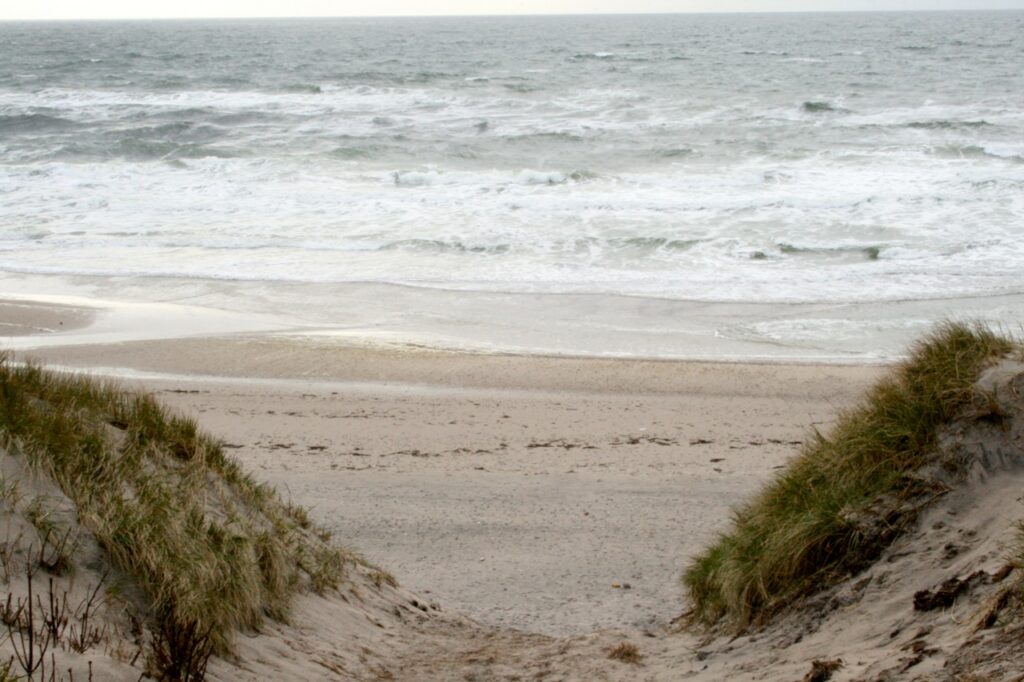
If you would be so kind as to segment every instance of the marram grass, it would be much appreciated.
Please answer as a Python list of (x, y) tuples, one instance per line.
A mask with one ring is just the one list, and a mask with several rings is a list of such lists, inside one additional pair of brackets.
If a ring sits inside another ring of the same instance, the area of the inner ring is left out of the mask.
[(939, 426), (952, 420), (973, 398), (973, 385), (981, 369), (1016, 347), (1015, 343), (979, 325), (945, 323), (913, 347), (909, 357), (873, 387), (856, 407), (842, 414), (828, 437), (817, 433), (782, 473), (744, 506), (735, 511), (732, 527), (688, 566), (682, 578), (692, 603), (694, 620), (707, 625), (724, 625), (739, 629), (763, 620), (795, 599), (830, 584), (857, 569), (879, 552), (878, 539), (867, 537), (854, 519), (883, 495), (896, 499), (914, 492), (915, 480), (910, 474), (921, 467), (935, 449)]
[(10, 455), (24, 458), (31, 468), (51, 477), (76, 505), (80, 522), (92, 533), (117, 567), (139, 584), (146, 595), (153, 626), (162, 633), (189, 631), (208, 633), (216, 651), (227, 651), (234, 631), (258, 627), (265, 617), (286, 619), (291, 595), (301, 587), (322, 590), (339, 585), (347, 564), (361, 559), (325, 541), (330, 535), (310, 523), (303, 510), (284, 503), (271, 488), (257, 483), (224, 454), (218, 441), (200, 432), (193, 421), (170, 414), (149, 395), (134, 395), (95, 380), (51, 372), (34, 365), (13, 365), (0, 355), (0, 444)]

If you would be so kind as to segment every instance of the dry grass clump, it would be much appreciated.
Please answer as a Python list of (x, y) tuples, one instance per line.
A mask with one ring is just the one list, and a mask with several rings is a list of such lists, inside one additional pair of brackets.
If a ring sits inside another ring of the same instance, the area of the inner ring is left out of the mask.
[(783, 472), (751, 501), (734, 512), (733, 527), (687, 567), (683, 580), (693, 604), (693, 618), (705, 624), (725, 623), (738, 629), (765, 618), (797, 597), (833, 583), (871, 562), (913, 516), (899, 514), (899, 501), (922, 496), (922, 480), (914, 475), (935, 451), (938, 429), (963, 411), (974, 396), (973, 384), (982, 368), (1014, 348), (1015, 344), (981, 326), (947, 322), (914, 346), (909, 358), (873, 387), (857, 407), (842, 414), (828, 437), (817, 433)]
[(616, 660), (626, 663), (636, 665), (640, 664), (642, 657), (637, 646), (629, 642), (622, 642), (609, 651), (608, 656), (609, 659)]
[[(347, 563), (360, 559), (324, 541), (328, 534), (314, 527), (302, 511), (285, 504), (269, 486), (258, 484), (225, 455), (218, 441), (198, 431), (194, 421), (170, 414), (149, 395), (131, 395), (114, 386), (85, 378), (53, 373), (34, 365), (14, 366), (0, 355), (0, 446), (33, 469), (50, 477), (76, 506), (79, 521), (96, 539), (116, 567), (137, 581), (147, 597), (149, 621), (153, 631), (154, 659), (199, 660), (209, 651), (227, 652), (234, 630), (257, 628), (265, 618), (286, 619), (290, 598), (298, 588), (325, 590), (339, 585)], [(38, 512), (35, 521), (45, 525), (45, 514)]]

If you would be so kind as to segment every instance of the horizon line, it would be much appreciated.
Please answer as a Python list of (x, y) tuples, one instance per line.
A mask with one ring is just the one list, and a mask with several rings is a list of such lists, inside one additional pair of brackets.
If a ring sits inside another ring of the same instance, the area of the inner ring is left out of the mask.
[(0, 18), (0, 23), (115, 21), (209, 21), (319, 19), (398, 19), (515, 18), (622, 16), (739, 15), (858, 14), (911, 14), (944, 13), (1011, 12), (1024, 12), (1024, 8), (987, 7), (973, 8), (891, 9), (866, 9), (766, 10), (679, 11), (673, 12), (564, 12), (515, 14), (503, 13), (459, 14), (403, 14), (361, 15), (357, 14), (335, 15), (239, 15), (217, 16), (175, 16), (69, 17)]

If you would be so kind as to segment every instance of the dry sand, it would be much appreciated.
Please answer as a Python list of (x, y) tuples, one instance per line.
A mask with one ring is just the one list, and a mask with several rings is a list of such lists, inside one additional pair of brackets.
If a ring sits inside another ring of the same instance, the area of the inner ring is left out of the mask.
[[(865, 584), (835, 592), (817, 619), (798, 614), (769, 634), (703, 641), (692, 635), (670, 634), (666, 626), (685, 608), (678, 576), (687, 561), (729, 523), (729, 510), (781, 468), (812, 428), (826, 429), (838, 410), (851, 405), (884, 367), (728, 364), (455, 354), (416, 349), (400, 351), (351, 348), (314, 339), (236, 335), (101, 345), (52, 346), (32, 354), (49, 363), (118, 374), (128, 383), (149, 389), (220, 437), (247, 469), (306, 507), (343, 542), (394, 573), (404, 588), (357, 612), (338, 601), (305, 604), (308, 624), (278, 628), (241, 643), (239, 665), (213, 668), (215, 679), (393, 677), (388, 679), (800, 679), (815, 658), (843, 657), (845, 667), (832, 679), (904, 679), (903, 672), (932, 672), (966, 635), (947, 633), (969, 608), (921, 617), (912, 611), (912, 593), (968, 570), (998, 571), (1022, 475), (976, 476), (975, 486), (926, 521), (944, 533), (917, 553), (922, 537), (902, 539)], [(643, 656), (641, 667), (608, 661), (608, 649), (625, 638), (637, 644)], [(409, 608), (412, 599), (440, 604), (442, 611)], [(996, 514), (980, 501), (1005, 498), (1005, 509)], [(960, 548), (948, 560), (942, 543)], [(920, 634), (943, 625), (945, 635)]]
[(485, 623), (556, 635), (578, 634), (604, 627), (654, 628), (665, 625), (684, 609), (679, 577), (683, 563), (725, 527), (730, 509), (784, 463), (812, 427), (823, 427), (880, 372), (876, 367), (750, 365), (450, 354), (427, 351), (372, 351), (290, 340), (232, 337), (46, 349), (33, 354), (49, 362), (72, 367), (117, 367), (159, 373), (136, 382), (225, 440), (235, 458), (313, 513), (342, 542), (393, 572), (404, 586)]

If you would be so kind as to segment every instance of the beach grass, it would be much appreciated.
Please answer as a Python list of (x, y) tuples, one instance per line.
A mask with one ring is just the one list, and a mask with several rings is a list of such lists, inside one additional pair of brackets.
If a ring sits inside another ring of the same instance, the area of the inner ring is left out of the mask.
[(735, 511), (731, 528), (687, 567), (682, 578), (692, 604), (692, 617), (695, 622), (739, 629), (762, 622), (796, 599), (834, 583), (868, 565), (914, 516), (902, 502), (922, 497), (922, 479), (914, 475), (936, 450), (939, 428), (959, 415), (975, 398), (974, 384), (982, 368), (1019, 346), (1014, 341), (977, 324), (945, 323), (913, 346), (908, 358), (877, 383), (855, 407), (841, 414), (828, 436), (815, 431), (798, 456), (752, 500)]
[[(225, 455), (219, 442), (199, 430), (194, 421), (168, 412), (150, 395), (129, 393), (111, 384), (83, 377), (48, 371), (34, 364), (16, 365), (0, 357), (0, 446), (11, 456), (23, 459), (29, 469), (51, 478), (76, 506), (79, 523), (90, 531), (115, 566), (140, 586), (147, 599), (146, 610), (156, 653), (163, 668), (203, 655), (195, 646), (222, 653), (229, 651), (235, 631), (258, 628), (265, 618), (286, 621), (291, 597), (301, 588), (321, 591), (340, 586), (348, 566), (363, 559), (326, 541), (330, 534), (313, 524), (304, 510), (282, 501), (273, 489), (256, 481)], [(44, 510), (37, 510), (36, 523), (46, 523)]]

